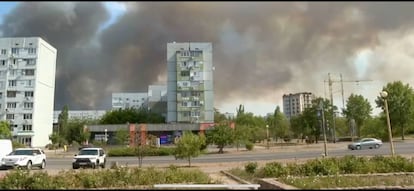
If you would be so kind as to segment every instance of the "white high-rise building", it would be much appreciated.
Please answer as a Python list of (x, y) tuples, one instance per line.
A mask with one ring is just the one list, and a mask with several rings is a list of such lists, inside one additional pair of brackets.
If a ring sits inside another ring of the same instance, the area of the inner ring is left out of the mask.
[(314, 96), (309, 92), (300, 92), (302, 93), (288, 94), (283, 95), (283, 111), (285, 115), (288, 119), (291, 119), (291, 117), (296, 116), (302, 113), (305, 109), (306, 108), (311, 107)]
[(167, 43), (167, 69), (168, 73), (167, 88), (167, 123), (214, 123), (214, 101), (213, 78), (212, 47), (212, 43), (195, 43), (191, 42), (183, 43)]
[(42, 147), (49, 143), (49, 135), (52, 134), (53, 124), (54, 98), (57, 50), (52, 46), (42, 39), (37, 37), (24, 37), (20, 38), (0, 38), (0, 119), (9, 121), (14, 140), (32, 147)]

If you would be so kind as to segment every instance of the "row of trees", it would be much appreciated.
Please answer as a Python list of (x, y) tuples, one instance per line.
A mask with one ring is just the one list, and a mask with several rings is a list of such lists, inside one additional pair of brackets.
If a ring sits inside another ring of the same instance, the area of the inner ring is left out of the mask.
[[(267, 127), (269, 132), (269, 137), (275, 140), (281, 138), (288, 140), (293, 137), (300, 138), (308, 137), (317, 142), (322, 132), (322, 111), (324, 116), (328, 135), (330, 139), (335, 132), (336, 137), (343, 136), (350, 136), (354, 133), (356, 137), (366, 137), (370, 136), (388, 140), (386, 124), (386, 117), (383, 111), (379, 116), (372, 116), (372, 107), (367, 99), (361, 95), (351, 94), (346, 103), (346, 107), (339, 111), (337, 107), (331, 105), (329, 100), (319, 97), (313, 100), (311, 106), (307, 108), (300, 114), (288, 120), (277, 106), (274, 113), (265, 117), (259, 117), (244, 111), (244, 106), (240, 105), (237, 109), (237, 115), (234, 120), (236, 128), (231, 136), (221, 133), (220, 136), (228, 136), (224, 140), (229, 144), (239, 144), (246, 141), (254, 142), (265, 139)], [(399, 135), (404, 139), (406, 131), (414, 132), (414, 125), (413, 121), (414, 117), (414, 94), (413, 90), (408, 84), (404, 84), (400, 81), (389, 83), (381, 89), (388, 92), (387, 98), (393, 135)], [(217, 110), (215, 110), (215, 122), (220, 124), (229, 120)], [(377, 108), (384, 108), (384, 99), (378, 95), (375, 101)], [(338, 112), (343, 115), (337, 116)]]

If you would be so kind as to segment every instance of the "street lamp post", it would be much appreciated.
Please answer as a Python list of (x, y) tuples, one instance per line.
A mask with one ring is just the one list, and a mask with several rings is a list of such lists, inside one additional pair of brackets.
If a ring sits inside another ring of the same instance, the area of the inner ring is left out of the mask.
[(387, 99), (388, 93), (386, 91), (382, 91), (381, 93), (380, 91), (380, 96), (383, 98), (384, 102), (385, 109), (387, 120), (387, 124), (389, 136), (390, 146), (392, 156), (396, 155), (395, 154), (394, 146), (392, 137), (392, 133), (389, 114), (388, 108), (388, 104)]
[(105, 140), (105, 144), (107, 144), (107, 129), (103, 130), (105, 131), (105, 135), (104, 140)]
[(322, 118), (322, 126), (323, 130), (324, 142), (324, 156), (326, 157), (328, 155), (327, 152), (327, 140), (326, 136), (325, 123), (325, 118), (324, 113), (323, 102), (322, 100), (319, 104), (320, 108), (320, 110)]
[(266, 125), (266, 130), (267, 144), (267, 149), (269, 149), (269, 129), (268, 131), (269, 125)]

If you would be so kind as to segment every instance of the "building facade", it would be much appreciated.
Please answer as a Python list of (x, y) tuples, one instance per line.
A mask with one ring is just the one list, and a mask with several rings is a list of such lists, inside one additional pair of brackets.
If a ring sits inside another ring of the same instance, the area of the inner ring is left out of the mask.
[(168, 74), (167, 85), (167, 123), (214, 123), (214, 99), (213, 80), (212, 45), (211, 43), (194, 43), (190, 42), (186, 43), (174, 43), (167, 43), (167, 70)]
[(0, 38), (0, 119), (9, 121), (12, 133), (13, 139), (28, 146), (38, 147), (43, 146), (49, 143), (49, 136), (52, 132), (54, 100), (56, 66), (57, 50), (52, 46), (42, 39), (37, 37), (31, 37), (27, 38), (24, 37), (20, 38)]
[(296, 116), (302, 113), (305, 109), (306, 108), (311, 107), (314, 96), (309, 92), (300, 92), (302, 93), (288, 94), (284, 94), (283, 97), (283, 111), (285, 115), (288, 119), (291, 119), (291, 117)]
[(150, 85), (148, 88), (148, 109), (152, 112), (158, 113), (162, 115), (162, 116), (166, 118), (167, 116), (167, 86), (165, 85)]
[(135, 108), (147, 108), (148, 102), (148, 93), (146, 92), (142, 92), (144, 93), (112, 93), (112, 109), (116, 109)]
[[(108, 111), (104, 110), (69, 110), (68, 113), (68, 119), (83, 119), (98, 120), (102, 118), (106, 113)], [(55, 110), (53, 113), (53, 123), (58, 123), (58, 118), (61, 112), (60, 110)]]

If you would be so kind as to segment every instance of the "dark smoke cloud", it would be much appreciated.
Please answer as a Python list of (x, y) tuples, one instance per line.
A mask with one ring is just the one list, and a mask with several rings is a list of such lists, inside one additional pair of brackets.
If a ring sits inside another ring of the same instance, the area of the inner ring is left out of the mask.
[[(283, 89), (290, 93), (298, 91), (313, 91), (323, 88), (322, 83), (328, 72), (341, 73), (352, 80), (357, 78), (355, 66), (347, 60), (362, 49), (379, 46), (378, 34), (382, 32), (411, 29), (414, 21), (414, 4), (409, 2), (311, 2), (236, 2), (127, 2), (127, 13), (119, 18), (117, 22), (100, 32), (99, 27), (110, 18), (102, 3), (68, 3), (64, 6), (59, 3), (51, 3), (23, 2), (5, 18), (2, 28), (3, 36), (40, 36), (58, 49), (58, 54), (55, 109), (60, 109), (66, 103), (72, 109), (96, 109), (110, 106), (110, 93), (118, 91), (131, 92), (146, 91), (149, 84), (157, 83), (160, 77), (166, 79), (166, 44), (173, 41), (180, 42), (213, 42), (213, 51), (216, 106), (231, 100), (240, 98), (253, 100), (268, 99), (268, 95), (279, 89)], [(275, 102), (281, 98), (277, 97), (267, 101)]]

